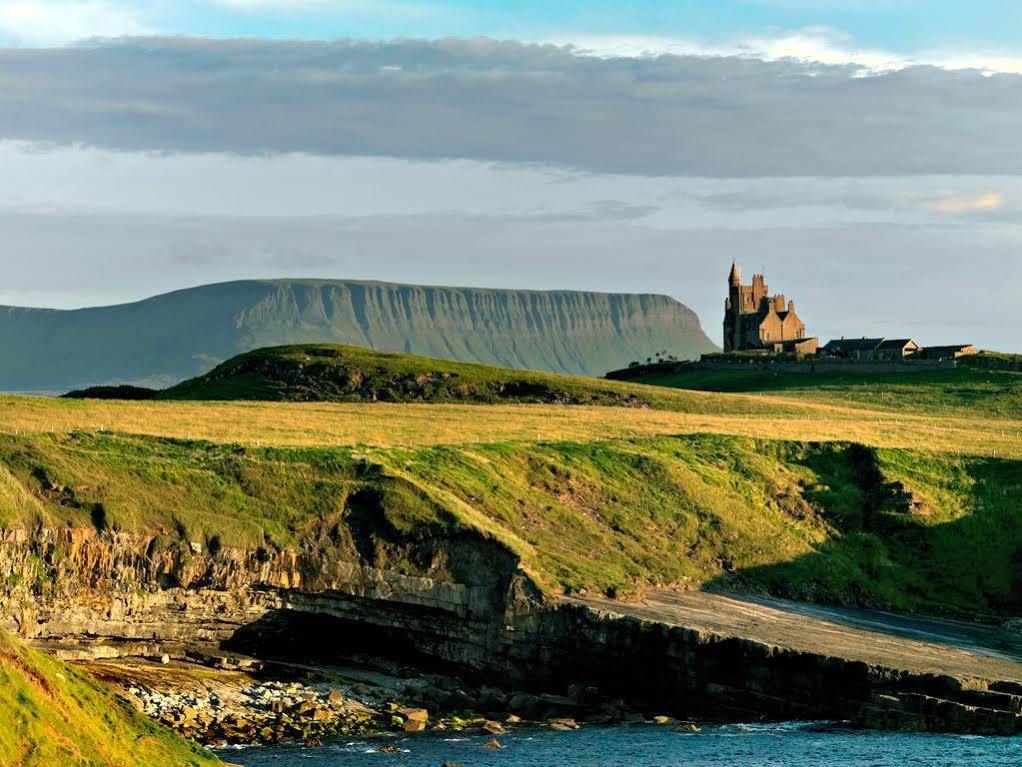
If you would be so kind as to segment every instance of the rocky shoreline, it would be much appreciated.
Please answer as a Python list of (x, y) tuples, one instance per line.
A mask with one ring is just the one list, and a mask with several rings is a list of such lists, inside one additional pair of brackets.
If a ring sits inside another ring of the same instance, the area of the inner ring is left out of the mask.
[(283, 663), (267, 663), (245, 659), (246, 670), (228, 668), (237, 657), (219, 657), (171, 659), (165, 656), (159, 659), (123, 658), (78, 663), (122, 693), (136, 708), (171, 729), (210, 748), (289, 743), (319, 744), (326, 739), (340, 737), (371, 737), (394, 733), (457, 732), (499, 737), (519, 728), (544, 727), (565, 732), (582, 726), (648, 722), (675, 727), (679, 732), (698, 732), (697, 724), (632, 710), (621, 700), (607, 700), (593, 687), (570, 686), (565, 695), (537, 694), (485, 685), (476, 686), (456, 676), (416, 673), (411, 669), (376, 659), (346, 669), (297, 667)]

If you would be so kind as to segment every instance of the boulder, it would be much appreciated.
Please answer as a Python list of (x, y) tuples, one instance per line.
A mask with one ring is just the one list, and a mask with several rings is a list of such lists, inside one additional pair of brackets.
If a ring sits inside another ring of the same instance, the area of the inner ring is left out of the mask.
[(507, 706), (508, 700), (507, 694), (497, 688), (487, 687), (483, 686), (479, 691), (478, 696), (479, 705), (484, 709), (502, 709)]
[(454, 691), (448, 696), (446, 704), (447, 708), (458, 711), (474, 710), (477, 706), (477, 700), (463, 690), (459, 689)]
[(557, 719), (553, 719), (548, 722), (550, 728), (559, 731), (565, 731), (576, 730), (580, 728), (580, 726), (574, 719), (566, 718), (559, 718)]
[(523, 692), (519, 692), (512, 696), (507, 707), (513, 712), (522, 716), (527, 719), (542, 719), (543, 707), (538, 696)]
[(404, 720), (424, 723), (428, 721), (428, 712), (426, 709), (418, 708), (400, 708), (397, 713), (405, 719)]
[(495, 735), (504, 733), (505, 729), (499, 722), (491, 720), (486, 720), (481, 726), (482, 731), (488, 734)]

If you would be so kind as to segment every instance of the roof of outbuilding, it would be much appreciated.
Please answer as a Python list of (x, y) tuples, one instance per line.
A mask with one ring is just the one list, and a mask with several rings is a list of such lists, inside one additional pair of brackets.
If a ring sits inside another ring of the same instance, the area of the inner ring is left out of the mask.
[(881, 338), (850, 338), (846, 339), (835, 339), (828, 342), (824, 347), (825, 350), (836, 350), (849, 351), (870, 350), (874, 349), (881, 345), (886, 339)]
[(911, 344), (915, 344), (914, 339), (884, 339), (879, 345), (878, 349), (893, 350), (901, 349)]
[(925, 351), (958, 351), (969, 348), (975, 348), (975, 345), (970, 343), (963, 344), (956, 344), (932, 346), (925, 347)]

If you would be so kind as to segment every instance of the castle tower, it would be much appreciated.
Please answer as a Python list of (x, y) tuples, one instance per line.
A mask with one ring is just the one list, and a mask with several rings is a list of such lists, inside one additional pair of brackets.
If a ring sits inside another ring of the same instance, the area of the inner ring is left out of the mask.
[(728, 288), (723, 325), (724, 352), (759, 349), (776, 351), (785, 350), (794, 350), (800, 353), (812, 353), (816, 351), (816, 339), (808, 337), (805, 325), (795, 312), (795, 302), (786, 298), (783, 294), (771, 295), (763, 274), (754, 274), (750, 285), (742, 285), (741, 273), (737, 263), (733, 261), (728, 276)]

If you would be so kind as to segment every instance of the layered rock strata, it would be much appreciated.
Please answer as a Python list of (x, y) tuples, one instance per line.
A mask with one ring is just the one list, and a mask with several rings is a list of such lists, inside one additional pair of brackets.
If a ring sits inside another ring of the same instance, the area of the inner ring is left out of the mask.
[(844, 719), (870, 727), (1009, 734), (1022, 730), (1022, 680), (924, 672), (643, 619), (588, 606), (545, 601), (513, 555), (494, 541), (463, 533), (414, 541), (401, 550), (362, 545), (354, 547), (342, 537), (310, 536), (300, 549), (204, 549), (201, 545), (85, 528), (11, 530), (0, 533), (0, 614), (5, 624), (38, 643), (79, 655), (154, 654), (202, 649), (237, 649), (252, 654), (328, 659), (368, 650), (423, 663), (443, 664), (479, 678), (499, 678), (503, 687), (571, 697), (577, 706), (606, 709), (609, 701), (620, 700), (622, 709), (720, 720), (779, 719)]

